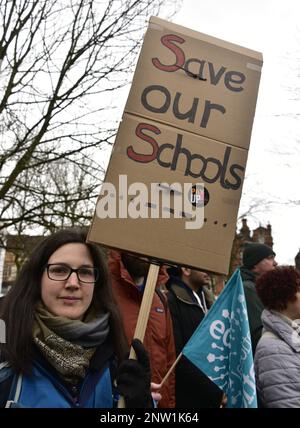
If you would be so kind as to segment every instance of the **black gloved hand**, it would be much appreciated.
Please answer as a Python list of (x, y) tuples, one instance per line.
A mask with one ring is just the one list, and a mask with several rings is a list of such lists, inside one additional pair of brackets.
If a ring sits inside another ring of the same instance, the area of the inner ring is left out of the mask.
[(151, 372), (148, 354), (142, 343), (139, 339), (133, 339), (132, 346), (137, 356), (137, 360), (129, 359), (123, 361), (118, 368), (116, 379), (117, 387), (118, 392), (125, 398), (126, 407), (139, 408), (145, 408), (152, 407), (152, 400), (150, 388), (151, 378)]

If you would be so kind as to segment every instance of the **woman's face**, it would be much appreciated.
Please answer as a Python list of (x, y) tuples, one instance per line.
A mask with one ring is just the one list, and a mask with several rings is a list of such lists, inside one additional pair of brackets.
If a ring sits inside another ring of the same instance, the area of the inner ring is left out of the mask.
[[(54, 315), (68, 318), (74, 320), (81, 320), (90, 305), (92, 300), (94, 288), (94, 277), (92, 274), (94, 265), (91, 255), (87, 246), (81, 243), (68, 243), (57, 249), (50, 257), (48, 261), (52, 266), (47, 269), (52, 279), (50, 279), (45, 268), (41, 282), (41, 297), (44, 304), (48, 311)], [(76, 272), (72, 272), (68, 279), (62, 280), (58, 280), (67, 276), (69, 268), (77, 269), (82, 268), (80, 272), (80, 278), (89, 282), (83, 282), (79, 280)]]

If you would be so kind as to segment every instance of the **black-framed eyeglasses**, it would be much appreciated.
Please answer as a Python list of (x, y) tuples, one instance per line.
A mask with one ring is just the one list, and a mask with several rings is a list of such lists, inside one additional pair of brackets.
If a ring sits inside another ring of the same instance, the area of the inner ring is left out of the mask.
[(99, 277), (99, 272), (98, 268), (94, 267), (88, 267), (83, 266), (76, 269), (74, 269), (67, 265), (63, 264), (56, 263), (54, 264), (50, 264), (46, 265), (47, 274), (49, 279), (57, 281), (64, 281), (68, 279), (73, 272), (75, 272), (79, 281), (83, 283), (93, 283), (97, 281)]

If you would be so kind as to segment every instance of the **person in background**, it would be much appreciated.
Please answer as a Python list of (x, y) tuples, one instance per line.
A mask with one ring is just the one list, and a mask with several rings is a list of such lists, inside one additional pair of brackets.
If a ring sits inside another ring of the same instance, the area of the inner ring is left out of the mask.
[(248, 315), (251, 338), (253, 355), (255, 352), (256, 346), (259, 339), (261, 337), (262, 329), (261, 315), (264, 308), (262, 303), (256, 292), (255, 284), (257, 279), (263, 274), (274, 269), (277, 265), (275, 258), (276, 254), (270, 247), (264, 244), (254, 243), (250, 243), (245, 246), (243, 253), (243, 264), (240, 270), (243, 283)]
[(258, 279), (256, 285), (257, 292), (265, 308), (262, 314), (262, 321), (264, 330), (262, 336), (257, 345), (254, 362), (255, 366), (256, 382), (259, 397), (264, 407), (280, 408), (300, 408), (300, 380), (299, 376), (300, 370), (300, 272), (293, 267), (283, 266), (267, 272)]
[[(112, 279), (112, 284), (114, 293), (122, 313), (128, 344), (130, 344), (134, 334), (149, 268), (149, 262), (147, 259), (134, 256), (126, 252), (121, 252), (111, 250), (109, 256), (109, 267)], [(159, 289), (159, 285), (167, 281), (168, 277), (164, 269), (161, 268), (157, 283), (156, 291), (154, 295), (143, 343), (149, 354), (151, 369), (153, 383), (160, 384), (164, 376), (172, 365), (176, 357), (171, 316), (167, 304), (166, 298)], [(175, 375), (172, 373), (159, 391), (162, 398), (158, 403), (158, 407), (163, 408), (175, 408)]]
[(59, 408), (112, 407), (116, 404), (119, 394), (123, 395), (127, 407), (152, 407), (150, 388), (151, 375), (148, 356), (141, 342), (136, 340), (132, 343), (137, 355), (137, 361), (125, 359), (128, 348), (119, 310), (112, 293), (107, 267), (101, 252), (97, 246), (86, 243), (86, 234), (78, 230), (69, 229), (60, 231), (48, 237), (40, 243), (23, 267), (14, 285), (6, 296), (1, 315), (6, 325), (6, 342), (0, 345), (0, 407)]
[[(178, 356), (208, 311), (209, 304), (202, 289), (210, 283), (210, 278), (207, 273), (184, 267), (174, 267), (167, 269), (170, 277), (167, 283), (167, 291), (168, 302), (172, 317), (176, 349), (176, 353)], [(175, 369), (176, 401), (176, 407), (185, 408), (197, 408), (220, 407), (222, 396), (222, 391), (204, 374), (197, 368), (183, 355), (177, 364)]]

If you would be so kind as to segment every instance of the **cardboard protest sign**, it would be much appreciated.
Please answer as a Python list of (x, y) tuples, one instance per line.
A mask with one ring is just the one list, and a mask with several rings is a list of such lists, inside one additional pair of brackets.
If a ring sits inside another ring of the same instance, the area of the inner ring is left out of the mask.
[[(118, 132), (107, 172), (89, 234), (89, 240), (110, 247), (124, 250), (169, 262), (226, 274), (228, 270), (249, 145), (258, 89), (262, 59), (260, 54), (181, 27), (156, 18), (151, 18), (122, 120)], [(201, 203), (197, 206), (198, 198)]]
[(164, 21), (157, 18), (151, 18), (150, 25), (145, 37), (128, 100), (125, 108), (126, 112), (169, 124), (178, 128), (224, 142), (231, 145), (248, 149), (256, 104), (262, 59), (261, 54), (185, 28)]

